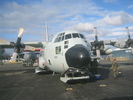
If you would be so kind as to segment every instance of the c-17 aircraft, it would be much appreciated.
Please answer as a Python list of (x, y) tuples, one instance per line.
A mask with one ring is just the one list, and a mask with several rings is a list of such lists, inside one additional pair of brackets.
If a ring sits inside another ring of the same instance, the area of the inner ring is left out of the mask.
[[(36, 69), (35, 71), (36, 73), (45, 72), (48, 70), (50, 70), (54, 72), (61, 73), (61, 75), (60, 80), (64, 82), (65, 83), (72, 80), (76, 80), (89, 79), (90, 77), (89, 73), (88, 75), (88, 70), (86, 70), (86, 68), (91, 62), (93, 58), (92, 59), (91, 53), (92, 49), (96, 54), (98, 59), (102, 54), (110, 54), (112, 51), (112, 49), (109, 49), (105, 47), (106, 43), (108, 45), (112, 45), (119, 48), (123, 48), (132, 47), (133, 41), (130, 37), (129, 31), (128, 30), (128, 35), (129, 39), (126, 42), (124, 41), (120, 43), (119, 41), (98, 41), (97, 30), (96, 26), (94, 29), (95, 35), (95, 41), (90, 43), (87, 41), (84, 35), (76, 31), (66, 31), (58, 33), (52, 40), (53, 41), (39, 42), (27, 42), (21, 43), (21, 39), (24, 29), (22, 28), (21, 27), (18, 36), (18, 38), (16, 43), (6, 43), (3, 45), (7, 46), (11, 46), (15, 48), (11, 61), (15, 61), (16, 59), (17, 54), (26, 46), (41, 47), (42, 49), (43, 50), (39, 53), (41, 54), (39, 58), (39, 65)], [(127, 28), (126, 28), (127, 30), (129, 29)]]

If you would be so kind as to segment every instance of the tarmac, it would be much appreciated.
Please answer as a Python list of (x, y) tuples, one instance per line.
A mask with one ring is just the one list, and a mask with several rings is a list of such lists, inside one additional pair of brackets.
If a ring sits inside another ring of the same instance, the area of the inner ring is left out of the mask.
[(112, 62), (102, 61), (101, 61), (99, 66), (98, 68), (98, 72), (101, 76), (101, 79), (93, 80), (94, 81), (91, 80), (87, 82), (80, 82), (71, 84), (67, 84), (60, 81), (60, 74), (58, 74), (52, 75), (52, 72), (45, 73), (43, 74), (39, 74), (39, 75), (34, 73), (35, 71), (36, 66), (32, 67), (23, 67), (21, 63), (8, 64), (0, 65), (0, 100), (133, 100), (133, 61), (127, 62), (118, 62), (119, 66), (119, 70), (123, 73), (116, 78), (113, 77), (112, 69), (110, 69), (111, 65)]

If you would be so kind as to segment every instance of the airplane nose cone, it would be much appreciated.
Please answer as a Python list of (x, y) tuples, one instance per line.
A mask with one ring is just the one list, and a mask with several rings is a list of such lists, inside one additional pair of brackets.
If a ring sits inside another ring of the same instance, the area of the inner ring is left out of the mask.
[(87, 65), (88, 65), (91, 60), (89, 52), (83, 45), (75, 45), (75, 46), (69, 49), (68, 50), (65, 55), (66, 59), (66, 61), (69, 67), (82, 68)]

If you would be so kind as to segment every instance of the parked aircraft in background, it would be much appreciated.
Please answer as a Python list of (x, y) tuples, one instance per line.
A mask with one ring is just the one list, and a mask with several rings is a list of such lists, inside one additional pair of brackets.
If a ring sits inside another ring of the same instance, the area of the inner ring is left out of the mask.
[[(37, 51), (29, 51), (28, 49), (28, 52), (24, 52), (22, 55), (21, 53), (22, 57), (21, 58), (23, 62), (23, 66), (25, 67), (28, 66), (33, 67), (33, 65), (35, 62), (38, 63), (38, 59), (40, 54), (40, 49), (37, 49)], [(27, 50), (26, 49), (26, 51), (27, 51)]]
[[(11, 44), (14, 48), (14, 52), (11, 61), (15, 61), (16, 60), (16, 56), (22, 51), (20, 50), (24, 49), (27, 45), (29, 49), (33, 49), (33, 47), (40, 47), (42, 48), (42, 52), (41, 50), (39, 60), (39, 65), (36, 69), (36, 73), (43, 72), (47, 72), (45, 71), (50, 70), (54, 72), (61, 73), (61, 75), (60, 80), (66, 83), (67, 82), (71, 80), (85, 79), (89, 79), (90, 77), (87, 70), (86, 69), (93, 59), (93, 57), (91, 57), (91, 51), (95, 51), (97, 57), (94, 58), (99, 58), (101, 54), (109, 54), (113, 51), (110, 49), (108, 49), (104, 46), (107, 45), (112, 45), (119, 48), (123, 48), (132, 47), (133, 41), (130, 37), (129, 31), (128, 30), (128, 35), (129, 39), (126, 42), (124, 41), (120, 43), (118, 42), (120, 41), (110, 41), (112, 40), (106, 41), (98, 41), (97, 30), (96, 26), (94, 29), (95, 35), (95, 41), (90, 43), (87, 40), (84, 35), (76, 31), (66, 31), (58, 33), (52, 40), (50, 43), (49, 41), (43, 42), (27, 42), (21, 43), (21, 39), (22, 35), (24, 29), (22, 28), (21, 27), (18, 36), (18, 38), (16, 43), (12, 43), (12, 42), (8, 44), (5, 43), (5, 46), (10, 46)], [(129, 29), (127, 28), (126, 28), (127, 30)]]
[(7, 60), (10, 58), (10, 53), (9, 55), (6, 51), (5, 53), (5, 49), (0, 49), (0, 58)]
[(10, 53), (9, 55), (6, 51), (5, 53), (5, 49), (0, 47), (0, 64), (4, 65), (3, 64), (3, 60), (9, 60), (10, 58)]

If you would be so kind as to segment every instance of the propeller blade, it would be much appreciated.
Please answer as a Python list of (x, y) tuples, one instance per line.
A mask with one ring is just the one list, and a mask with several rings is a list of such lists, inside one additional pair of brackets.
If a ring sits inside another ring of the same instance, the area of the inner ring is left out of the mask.
[(98, 41), (97, 31), (97, 27), (94, 27), (94, 28), (95, 40)]
[(18, 33), (18, 37), (16, 43), (16, 47), (18, 47), (18, 49), (21, 45), (21, 38), (23, 34), (24, 30), (24, 28), (20, 28)]
[(10, 61), (11, 63), (15, 63), (16, 61), (16, 60), (18, 53), (14, 52), (12, 56)]
[(18, 37), (21, 38), (23, 34), (24, 30), (24, 28), (20, 28), (18, 33)]
[(96, 51), (97, 61), (99, 62), (101, 56), (100, 51), (98, 48)]
[(96, 54), (99, 59), (101, 55), (100, 54), (100, 50), (96, 50)]
[(23, 44), (21, 44), (21, 38), (23, 34), (24, 30), (24, 28), (20, 28), (18, 33), (18, 37), (16, 43), (12, 43), (14, 47), (14, 52), (12, 57), (10, 61), (11, 62), (15, 62), (18, 55), (18, 53), (22, 52), (22, 49), (26, 46)]
[(127, 44), (125, 46), (126, 48), (129, 47), (133, 48), (133, 39), (131, 39), (130, 34), (128, 27), (126, 27), (126, 29), (128, 36), (128, 40), (124, 42)]
[(128, 33), (128, 38), (131, 39), (130, 37), (130, 33), (128, 27), (126, 27), (127, 35)]
[(97, 27), (94, 27), (95, 40), (92, 44), (95, 48), (96, 52), (97, 59), (98, 57), (99, 59), (101, 55), (100, 52), (101, 47), (103, 47), (104, 49), (103, 42), (104, 41), (98, 41), (98, 33), (97, 35), (98, 31), (97, 33)]

